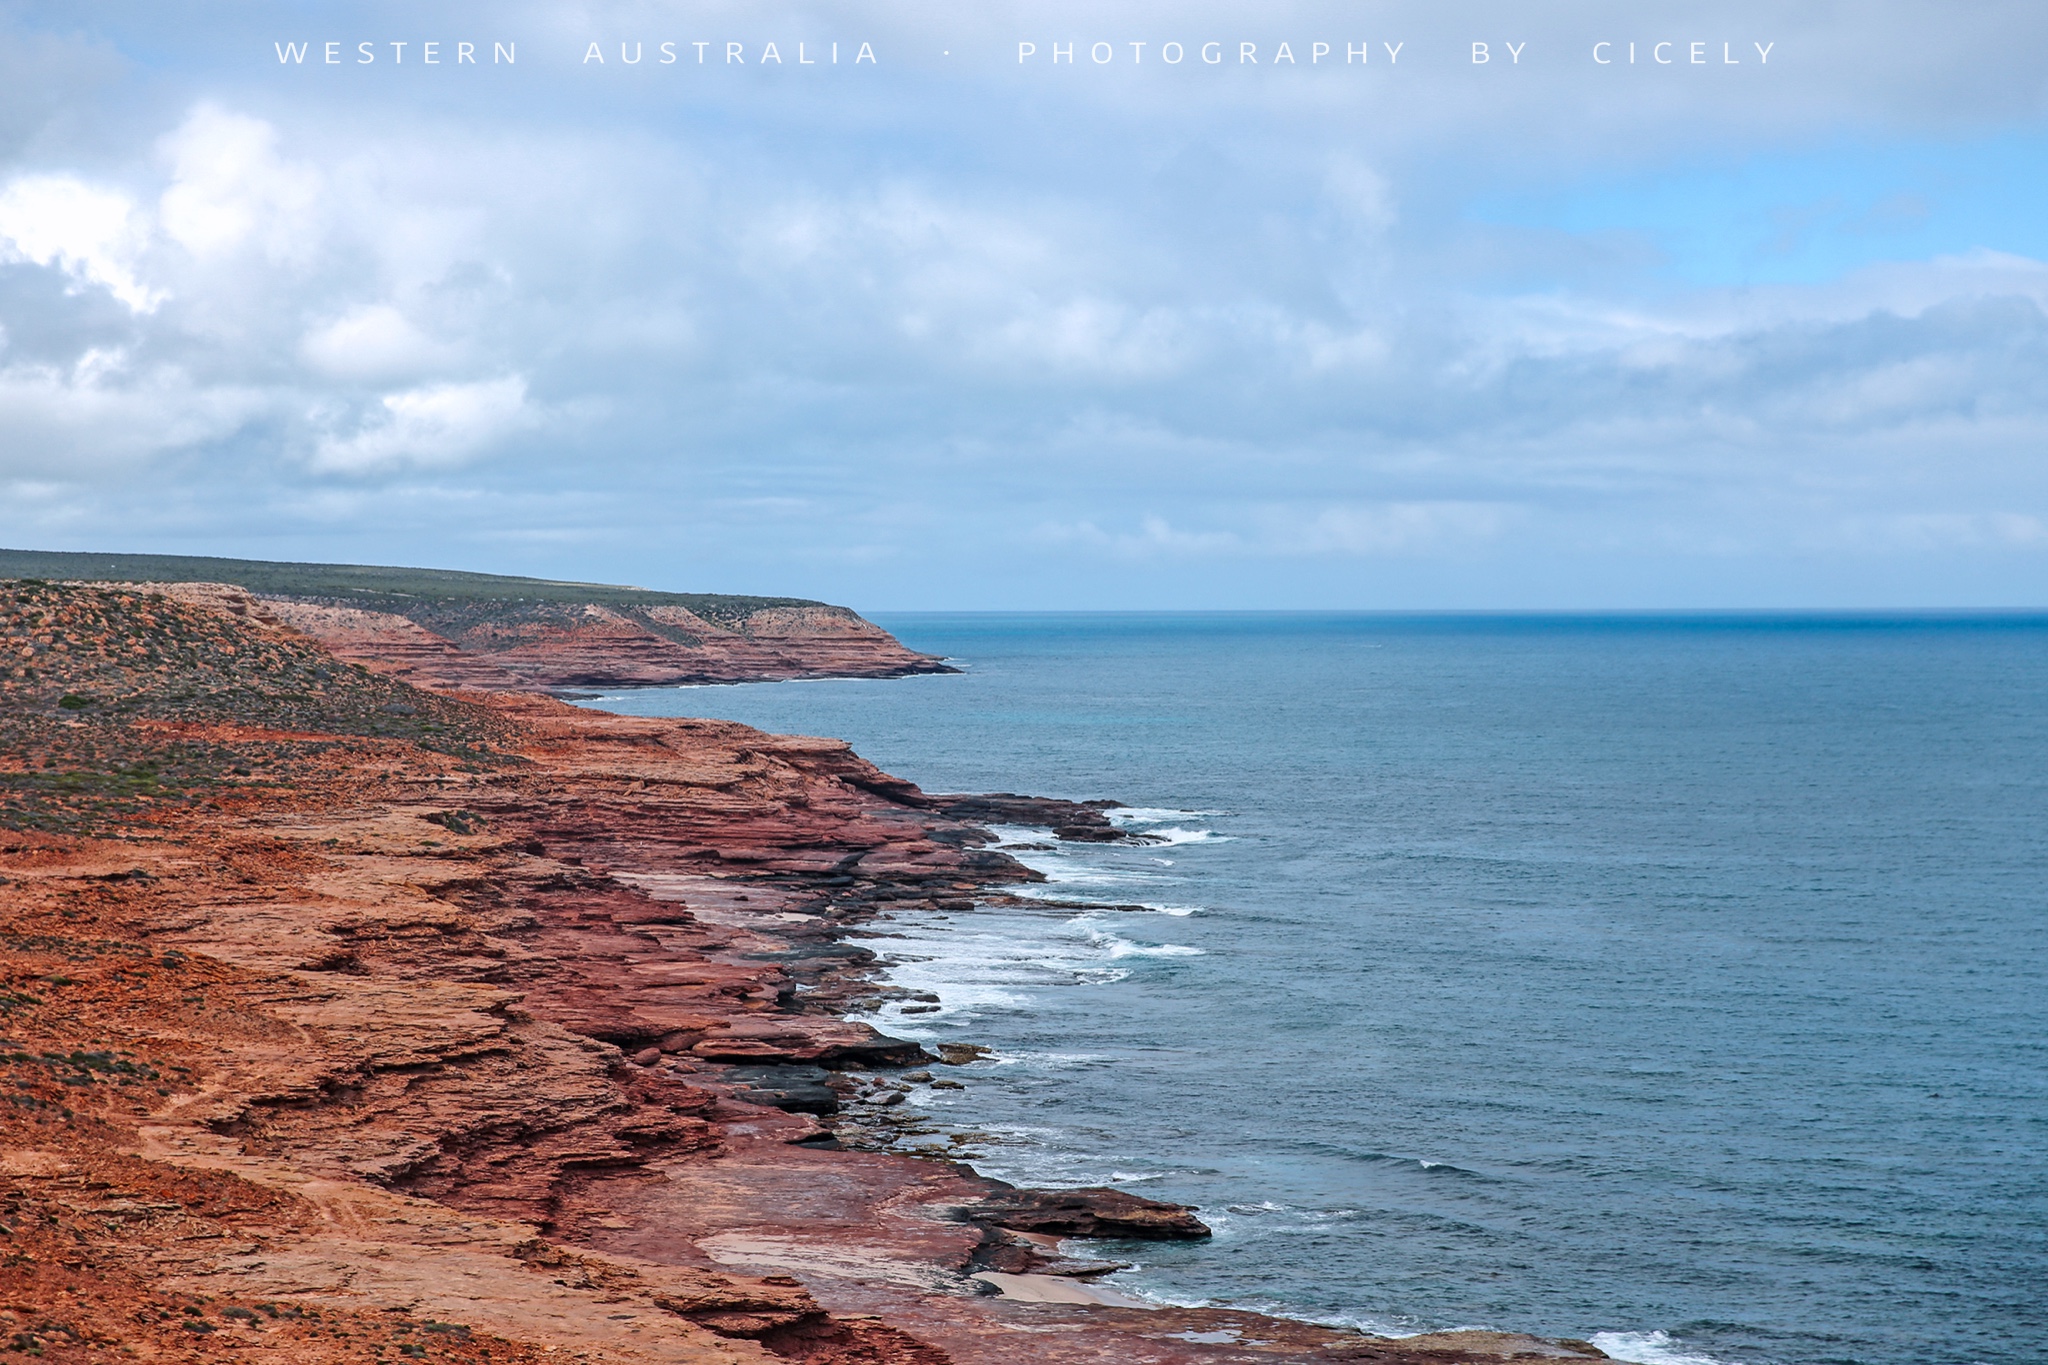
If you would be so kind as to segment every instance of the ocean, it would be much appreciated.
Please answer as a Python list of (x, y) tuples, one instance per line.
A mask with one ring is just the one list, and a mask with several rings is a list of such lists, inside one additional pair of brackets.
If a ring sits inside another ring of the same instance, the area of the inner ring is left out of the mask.
[(917, 614), (877, 618), (909, 645), (958, 660), (961, 676), (652, 690), (590, 703), (627, 714), (717, 716), (777, 731), (832, 735), (928, 790), (1116, 798), (1148, 846), (1056, 845), (1035, 830), (1001, 832), (1048, 879), (1027, 907), (897, 916), (873, 942), (897, 983), (939, 997), (935, 1013), (888, 1006), (873, 1021), (900, 1036), (990, 1044), (996, 1061), (948, 1071), (967, 1086), (919, 1098), (981, 1171), (1024, 1184), (1109, 1184), (1200, 1207), (1213, 1243), (1108, 1247), (1136, 1265), (1111, 1283), (1163, 1301), (1236, 1305), (1396, 1333), (1475, 1325), (1592, 1339), (1616, 1357), (1659, 1365), (2020, 1365), (2048, 1357), (2048, 617), (1429, 617), (1299, 614)]

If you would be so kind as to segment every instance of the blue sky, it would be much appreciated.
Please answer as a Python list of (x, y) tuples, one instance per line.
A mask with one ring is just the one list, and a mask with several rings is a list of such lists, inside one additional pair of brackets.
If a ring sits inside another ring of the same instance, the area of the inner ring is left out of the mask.
[[(145, 4), (0, 3), (0, 544), (431, 564), (670, 587), (803, 594), (874, 608), (2022, 606), (2048, 600), (2048, 85), (2038, 75), (2048, 15), (2037, 3), (1556, 4), (1460, 3), (815, 3), (642, 0), (555, 4), (220, 3), (198, 21)], [(1598, 41), (1703, 53), (1716, 61), (1596, 65)], [(1312, 54), (1373, 44), (1363, 66)]]
[(2048, 260), (2048, 130), (2037, 124), (1954, 140), (1843, 138), (1823, 147), (1788, 151), (1743, 149), (1615, 176), (1594, 175), (1535, 190), (1474, 197), (1467, 214), (1472, 221), (1593, 236), (1608, 234), (1640, 238), (1653, 255), (1655, 276), (1686, 287), (1826, 283), (1864, 266), (1990, 251)]

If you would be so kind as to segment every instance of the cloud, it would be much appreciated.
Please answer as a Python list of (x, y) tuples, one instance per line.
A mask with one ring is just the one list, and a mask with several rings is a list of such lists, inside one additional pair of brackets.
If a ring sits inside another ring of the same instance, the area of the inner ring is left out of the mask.
[(1392, 187), (1386, 176), (1351, 153), (1341, 151), (1331, 159), (1323, 180), (1324, 196), (1348, 228), (1370, 235), (1382, 234), (1397, 222)]
[(94, 186), (70, 175), (27, 175), (10, 180), (0, 192), (0, 261), (58, 268), (78, 286), (101, 286), (134, 313), (154, 311), (165, 295), (141, 282), (139, 271), (148, 236), (148, 225), (132, 200), (118, 191)]
[[(104, 315), (54, 304), (28, 289), (0, 290), (0, 472), (90, 473), (200, 446), (250, 438), (279, 462), (310, 446), (312, 471), (366, 476), (464, 464), (535, 420), (523, 376), (476, 354), (461, 336), (481, 324), (475, 302), (418, 273), (421, 223), (438, 216), (403, 185), (348, 167), (356, 197), (338, 203), (324, 175), (282, 152), (283, 135), (270, 123), (203, 99), (155, 143), (160, 177), (121, 184), (82, 172), (16, 175), (0, 188), (0, 261), (60, 273), (73, 297), (87, 289), (113, 296), (133, 318), (126, 331), (110, 331)], [(391, 276), (360, 271), (363, 260), (396, 255), (410, 270), (398, 272), (411, 299), (391, 299)], [(363, 411), (362, 384), (383, 385), (353, 429), (337, 430), (329, 414)], [(419, 311), (434, 317), (432, 330), (414, 319)], [(317, 308), (312, 325), (293, 324)]]
[(14, 365), (0, 367), (0, 476), (75, 480), (116, 470), (130, 471), (146, 458), (166, 451), (186, 449), (230, 437), (264, 409), (263, 395), (247, 387), (201, 384), (175, 365), (136, 371), (126, 353), (88, 349), (72, 366)]
[(162, 194), (158, 210), (163, 232), (169, 239), (201, 259), (217, 258), (251, 245), (277, 260), (301, 256), (313, 250), (321, 183), (315, 172), (282, 159), (276, 152), (278, 133), (269, 123), (203, 101), (160, 143), (171, 168), (171, 181)]
[(1037, 538), (1053, 545), (1090, 547), (1123, 559), (1151, 559), (1167, 556), (1181, 558), (1241, 553), (1245, 544), (1236, 532), (1225, 530), (1194, 532), (1174, 528), (1165, 517), (1148, 514), (1140, 519), (1135, 532), (1107, 532), (1090, 520), (1069, 524), (1048, 523), (1037, 528)]
[(1816, 548), (1891, 551), (1936, 551), (1960, 548), (2025, 549), (2048, 545), (2048, 522), (2038, 516), (2017, 513), (1913, 512), (1884, 516), (1851, 518), (1808, 537), (1808, 543)]
[[(920, 55), (935, 11), (922, 3), (865, 18), (889, 66), (853, 74), (575, 66), (589, 30), (657, 43), (674, 16), (643, 4), (458, 4), (446, 21), (519, 37), (517, 70), (261, 68), (219, 57), (237, 42), (267, 54), (276, 17), (128, 12), (104, 22), (111, 50), (160, 53), (146, 75), (109, 68), (90, 94), (43, 93), (0, 164), (0, 475), (71, 485), (115, 541), (171, 504), (218, 549), (257, 524), (367, 537), (442, 534), (455, 525), (504, 568), (817, 593), (800, 561), (846, 565), (845, 596), (1058, 583), (1062, 565), (1107, 563), (1181, 601), (1265, 583), (1275, 601), (1490, 559), (1517, 591), (1554, 557), (1660, 553), (1669, 565), (1811, 547), (1812, 554), (2048, 560), (2024, 526), (2048, 521), (2048, 246), (1948, 232), (1939, 184), (1880, 185), (1893, 139), (1975, 139), (1972, 165), (2022, 172), (2039, 153), (2043, 90), (2026, 54), (2048, 39), (2048, 11), (1999, 1), (1953, 14), (1876, 2), (1852, 25), (1817, 10), (1726, 0), (1725, 26), (1779, 35), (1773, 71), (1596, 72), (1568, 45), (1664, 23), (1618, 0), (1549, 7), (1390, 0), (1371, 25), (1409, 42), (1399, 69), (1015, 69), (1016, 36), (1273, 40), (1357, 27), (1356, 8), (1313, 0), (1241, 5), (1003, 0), (948, 16), (953, 65)], [(1761, 287), (1675, 275), (1628, 216), (1663, 177), (1733, 180), (1774, 148), (1819, 164), (1854, 137), (1876, 243), (1905, 221), (1916, 252)], [(1571, 206), (1614, 182), (1652, 186), (1599, 220), (1484, 221), (1473, 205), (1535, 187)], [(1449, 60), (1470, 25), (1528, 26), (1530, 64), (1476, 73)], [(698, 18), (750, 41), (830, 15), (717, 3)], [(608, 536), (605, 562), (545, 561), (573, 502), (580, 555)], [(558, 459), (518, 459), (544, 426)]]
[(1255, 504), (1223, 515), (1240, 524), (1199, 531), (1176, 528), (1164, 515), (1143, 515), (1132, 532), (1105, 531), (1094, 521), (1041, 524), (1034, 534), (1043, 542), (1100, 551), (1124, 560), (1189, 559), (1226, 557), (1295, 559), (1321, 557), (1368, 558), (1426, 555), (1457, 549), (1495, 538), (1522, 510), (1505, 504), (1438, 501), (1430, 502), (1356, 502), (1318, 507)]
[(301, 256), (309, 250), (320, 184), (318, 176), (275, 155), (276, 130), (265, 122), (201, 102), (159, 144), (170, 169), (170, 180), (152, 206), (119, 187), (91, 183), (76, 174), (25, 174), (10, 179), (0, 191), (0, 262), (27, 263), (61, 270), (79, 286), (100, 286), (137, 314), (153, 313), (171, 293), (142, 279), (147, 258), (160, 244), (175, 244), (201, 259), (221, 257), (252, 243), (274, 258)]
[(455, 351), (427, 336), (397, 308), (389, 304), (363, 304), (307, 333), (300, 348), (307, 362), (323, 375), (344, 379), (380, 379), (413, 374), (447, 365), (456, 358)]
[(1290, 516), (1268, 532), (1273, 544), (1284, 552), (1309, 555), (1377, 556), (1411, 554), (1492, 539), (1500, 534), (1519, 509), (1504, 504), (1449, 501), (1422, 501), (1343, 505), (1325, 508), (1302, 520)]
[(319, 444), (310, 465), (315, 471), (361, 475), (407, 466), (445, 468), (468, 462), (508, 436), (535, 425), (539, 415), (526, 402), (526, 381), (520, 376), (508, 376), (486, 381), (436, 384), (384, 395), (379, 412), (349, 437), (325, 437)]
[(1187, 357), (1187, 330), (1179, 317), (1169, 310), (1135, 311), (1113, 300), (1080, 296), (1046, 304), (1015, 307), (992, 326), (968, 328), (974, 357), (983, 365), (1010, 374), (1014, 366), (1046, 367), (1097, 376), (1138, 377), (1173, 373)]

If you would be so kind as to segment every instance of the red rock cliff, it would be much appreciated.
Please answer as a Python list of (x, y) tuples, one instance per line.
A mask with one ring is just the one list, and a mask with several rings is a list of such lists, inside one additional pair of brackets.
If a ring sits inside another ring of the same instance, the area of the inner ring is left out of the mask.
[(335, 655), (424, 686), (553, 692), (566, 690), (835, 677), (883, 678), (953, 671), (938, 658), (913, 651), (849, 609), (801, 599), (682, 593), (433, 569), (239, 560), (185, 556), (0, 550), (0, 579), (138, 583), (215, 605), (259, 598), (265, 619), (287, 624), (323, 642)]
[(940, 659), (908, 650), (889, 633), (845, 609), (817, 606), (766, 607), (719, 625), (680, 606), (629, 607), (597, 603), (498, 604), (488, 608), (422, 604), (406, 615), (326, 602), (269, 598), (265, 606), (276, 618), (323, 642), (334, 654), (424, 686), (541, 691), (840, 677), (896, 677), (950, 671)]

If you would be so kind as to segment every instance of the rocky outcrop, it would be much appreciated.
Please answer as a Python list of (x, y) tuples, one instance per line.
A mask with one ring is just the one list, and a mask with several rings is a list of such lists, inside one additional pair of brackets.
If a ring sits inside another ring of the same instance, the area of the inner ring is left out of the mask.
[(938, 797), (937, 810), (959, 820), (991, 824), (1016, 824), (1049, 828), (1059, 839), (1074, 842), (1120, 842), (1128, 838), (1106, 815), (1106, 811), (1120, 808), (1120, 802), (1099, 800), (1078, 803), (1056, 799), (1003, 793)]
[(1101, 1239), (1182, 1240), (1208, 1238), (1212, 1231), (1184, 1206), (1150, 1200), (1118, 1190), (1097, 1187), (1055, 1190), (1003, 1188), (962, 1212), (972, 1220), (1016, 1231), (1062, 1237)]
[(241, 595), (189, 602), (141, 590), (0, 584), (0, 1076), (0, 1211), (7, 1338), (26, 1352), (189, 1360), (244, 1346), (307, 1362), (429, 1356), (435, 1360), (1007, 1365), (1023, 1340), (1046, 1365), (1355, 1359), (1409, 1365), (1510, 1355), (1472, 1333), (1425, 1348), (1227, 1310), (1153, 1308), (1094, 1283), (1103, 1266), (1065, 1261), (1057, 1237), (1192, 1232), (1193, 1214), (1118, 1194), (1012, 1191), (958, 1164), (838, 1147), (840, 1109), (901, 1114), (933, 1065), (973, 1085), (979, 1051), (949, 1044), (939, 1060), (843, 1018), (875, 993), (870, 951), (846, 940), (883, 909), (945, 906), (1027, 875), (931, 797), (877, 772), (840, 745), (711, 722), (627, 720), (516, 694), (443, 696), (345, 665)]

